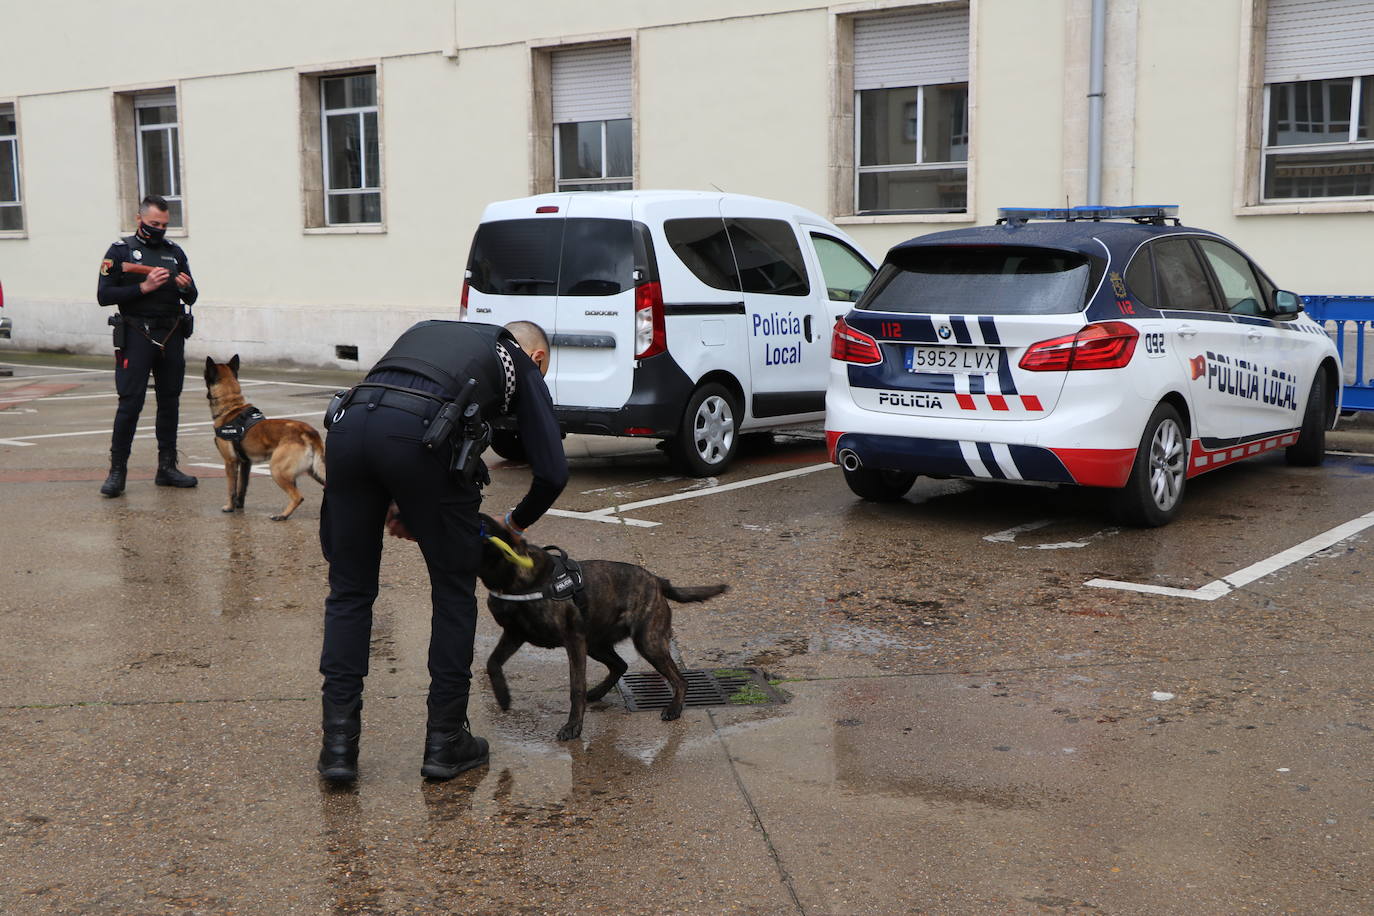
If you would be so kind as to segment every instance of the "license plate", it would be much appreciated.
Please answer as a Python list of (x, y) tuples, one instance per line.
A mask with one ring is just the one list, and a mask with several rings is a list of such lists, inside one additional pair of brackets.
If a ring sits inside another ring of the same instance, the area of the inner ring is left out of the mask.
[(906, 355), (906, 367), (909, 372), (975, 374), (992, 374), (998, 371), (998, 350), (993, 348), (954, 346), (931, 347), (917, 346), (908, 349)]

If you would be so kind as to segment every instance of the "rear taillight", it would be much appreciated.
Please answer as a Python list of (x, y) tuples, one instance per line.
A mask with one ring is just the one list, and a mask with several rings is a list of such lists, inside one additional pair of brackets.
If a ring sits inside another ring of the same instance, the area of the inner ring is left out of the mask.
[(470, 282), (465, 277), (462, 287), (460, 299), (460, 311), (459, 320), (467, 320), (469, 308), (469, 296)]
[(664, 317), (664, 306), (660, 282), (655, 281), (643, 284), (635, 288), (635, 359), (644, 359), (666, 351), (666, 335)]
[(1140, 332), (1127, 323), (1110, 321), (1087, 325), (1074, 334), (1038, 342), (1029, 347), (1019, 362), (1020, 368), (1032, 371), (1063, 371), (1113, 369), (1126, 366), (1132, 358)]
[(850, 327), (842, 317), (837, 320), (833, 331), (832, 340), (831, 358), (841, 361), (865, 365), (870, 365), (882, 362), (883, 357), (876, 340), (868, 334)]

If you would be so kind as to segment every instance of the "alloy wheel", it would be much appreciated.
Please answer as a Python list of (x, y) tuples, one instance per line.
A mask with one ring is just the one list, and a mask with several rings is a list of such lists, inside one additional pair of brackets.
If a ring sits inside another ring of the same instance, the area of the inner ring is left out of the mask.
[(1186, 469), (1184, 438), (1178, 424), (1172, 419), (1166, 418), (1158, 426), (1151, 441), (1149, 457), (1150, 467), (1150, 492), (1155, 505), (1162, 511), (1170, 511), (1177, 503), (1181, 495)]

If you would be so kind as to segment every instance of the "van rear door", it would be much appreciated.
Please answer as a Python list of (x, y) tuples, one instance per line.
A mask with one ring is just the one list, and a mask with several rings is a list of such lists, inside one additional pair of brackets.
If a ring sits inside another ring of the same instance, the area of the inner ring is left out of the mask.
[(649, 280), (649, 268), (636, 253), (636, 233), (646, 233), (628, 218), (628, 207), (623, 199), (579, 194), (569, 199), (562, 238), (555, 318), (552, 325), (557, 387), (554, 403), (567, 407), (619, 408), (625, 404), (632, 392), (635, 357), (635, 287), (640, 280)]
[[(528, 200), (490, 206), (475, 234), (470, 252), (467, 271), (469, 316), (473, 321), (502, 324), (517, 320), (533, 321), (552, 335), (555, 326), (560, 254), (565, 227), (563, 198), (541, 198), (539, 206)], [(557, 387), (559, 352), (553, 347), (547, 382), (555, 403), (560, 402)]]

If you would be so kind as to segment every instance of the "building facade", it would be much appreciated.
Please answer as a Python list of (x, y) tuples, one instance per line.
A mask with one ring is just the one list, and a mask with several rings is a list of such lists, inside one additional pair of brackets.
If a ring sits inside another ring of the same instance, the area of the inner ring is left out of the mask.
[[(317, 366), (366, 367), (413, 320), (456, 315), (469, 241), (486, 202), (554, 190), (713, 188), (792, 201), (837, 221), (877, 260), (893, 244), (922, 233), (993, 221), (998, 207), (1081, 205), (1087, 185), (1091, 0), (876, 0), (828, 5), (776, 0), (610, 0), (593, 4), (407, 0), (384, 7), (355, 0), (243, 1), (228, 7), (174, 4), (135, 34), (121, 34), (80, 0), (6, 6), (7, 53), (0, 59), (0, 274), (16, 347), (104, 352), (110, 336), (94, 297), (100, 257), (111, 240), (131, 230), (138, 200), (147, 192), (166, 195), (202, 292), (190, 353)], [(1280, 286), (1302, 293), (1374, 293), (1368, 250), (1374, 235), (1374, 0), (1107, 0), (1102, 202), (1179, 204), (1185, 222), (1228, 234), (1268, 268)]]

